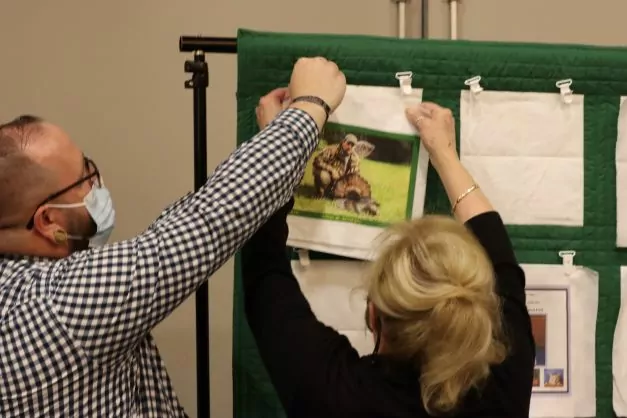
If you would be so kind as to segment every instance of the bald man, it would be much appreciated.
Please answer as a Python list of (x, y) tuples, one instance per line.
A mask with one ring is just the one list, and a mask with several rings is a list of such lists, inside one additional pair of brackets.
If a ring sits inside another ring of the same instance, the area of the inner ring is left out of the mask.
[[(346, 80), (335, 64), (322, 58), (300, 59), (294, 67), (289, 89), (277, 89), (261, 99), (256, 115), (263, 130), (221, 164), (202, 188), (169, 206), (142, 235), (119, 243), (106, 244), (116, 217), (111, 198), (95, 162), (83, 154), (61, 128), (33, 116), (24, 116), (0, 126), (0, 417), (185, 417), (150, 332), (233, 255), (258, 228), (290, 198), (317, 143), (318, 133), (329, 115), (342, 101)], [(283, 111), (283, 100), (289, 95), (293, 100), (289, 108)]]
[[(0, 227), (13, 246), (24, 254), (53, 257), (63, 257), (75, 251), (86, 249), (90, 243), (95, 247), (106, 243), (113, 229), (115, 215), (110, 195), (104, 184), (95, 163), (84, 155), (61, 128), (36, 117), (26, 115), (0, 126)], [(87, 210), (46, 210), (51, 209), (76, 209), (82, 207)], [(13, 227), (25, 225), (25, 232)], [(31, 216), (23, 223), (29, 210)], [(57, 228), (65, 223), (67, 228)], [(46, 209), (45, 213), (39, 210), (43, 207)], [(31, 235), (32, 230), (39, 233)], [(40, 203), (35, 208), (34, 202)]]

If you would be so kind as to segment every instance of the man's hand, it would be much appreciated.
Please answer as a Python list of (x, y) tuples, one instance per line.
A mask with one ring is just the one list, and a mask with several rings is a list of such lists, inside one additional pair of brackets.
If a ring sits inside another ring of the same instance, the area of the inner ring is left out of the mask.
[(261, 98), (256, 109), (256, 114), (258, 126), (262, 130), (271, 122), (275, 119), (280, 112), (285, 108), (284, 104), (286, 100), (289, 100), (289, 92), (288, 88), (277, 88)]
[(331, 169), (331, 177), (333, 181), (336, 181), (340, 179), (341, 175), (340, 171), (338, 170), (333, 169), (332, 171)]
[[(335, 63), (320, 57), (315, 58), (300, 58), (296, 63), (293, 69), (289, 86), (289, 93), (291, 98), (296, 98), (304, 96), (314, 96), (319, 98), (326, 102), (333, 112), (340, 105), (344, 97), (346, 89), (346, 78)], [(318, 126), (321, 129), (326, 120), (326, 114), (323, 108), (317, 104), (305, 102), (297, 102), (290, 106), (301, 109), (307, 112), (315, 119)]]

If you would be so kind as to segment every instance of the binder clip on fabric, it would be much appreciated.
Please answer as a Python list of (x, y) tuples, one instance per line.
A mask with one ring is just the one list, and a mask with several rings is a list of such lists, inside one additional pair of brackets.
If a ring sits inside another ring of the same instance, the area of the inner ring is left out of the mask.
[(556, 83), (556, 87), (559, 88), (560, 92), (561, 95), (564, 103), (568, 104), (572, 103), (573, 99), (573, 92), (570, 87), (572, 84), (572, 79), (564, 79), (566, 80), (561, 80)]
[(296, 249), (296, 252), (298, 256), (299, 262), (302, 267), (306, 267), (310, 265), (310, 262), (309, 251), (305, 249)]
[(401, 72), (396, 72), (395, 77), (399, 82), (400, 88), (403, 95), (412, 95), (412, 81), (413, 73), (410, 71), (405, 71)]
[(562, 262), (564, 266), (566, 266), (570, 267), (574, 266), (574, 257), (576, 254), (576, 252), (572, 250), (564, 250), (566, 251), (561, 251), (557, 254), (562, 258)]
[(484, 90), (480, 84), (481, 78), (480, 76), (475, 76), (473, 77), (468, 79), (463, 83), (467, 86), (469, 86), (471, 93), (475, 94), (475, 95), (480, 93)]

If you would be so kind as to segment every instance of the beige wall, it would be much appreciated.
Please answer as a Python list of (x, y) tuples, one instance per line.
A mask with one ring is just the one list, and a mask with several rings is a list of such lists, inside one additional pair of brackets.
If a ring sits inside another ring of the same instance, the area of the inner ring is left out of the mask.
[[(4, 120), (25, 112), (39, 114), (66, 127), (74, 138), (99, 164), (114, 195), (119, 220), (114, 239), (124, 239), (141, 232), (166, 204), (193, 187), (191, 92), (183, 89), (183, 55), (178, 52), (178, 36), (184, 34), (234, 36), (238, 27), (263, 30), (396, 35), (396, 8), (389, 0), (246, 1), (154, 0), (111, 0), (98, 2), (81, 0), (3, 0), (0, 9), (0, 119)], [(511, 0), (465, 0), (460, 7), (460, 37), (467, 39), (587, 43), (620, 45), (627, 42), (627, 33), (621, 24), (627, 10), (627, 3), (611, 0), (588, 1), (578, 0), (530, 0), (522, 2)], [(232, 415), (231, 367), (232, 263), (228, 263), (211, 281), (211, 326), (212, 412), (214, 417), (227, 418)], [(208, 128), (209, 142), (209, 165), (212, 170), (235, 146), (235, 113), (236, 61), (234, 56), (213, 56), (209, 58), (210, 76)], [(195, 418), (194, 299), (185, 304), (158, 328), (155, 332), (181, 400)], [(447, 3), (443, 0), (430, 0), (429, 28), (431, 37), (447, 38), (449, 25)], [(419, 36), (420, 1), (414, 0), (408, 5), (408, 36)]]

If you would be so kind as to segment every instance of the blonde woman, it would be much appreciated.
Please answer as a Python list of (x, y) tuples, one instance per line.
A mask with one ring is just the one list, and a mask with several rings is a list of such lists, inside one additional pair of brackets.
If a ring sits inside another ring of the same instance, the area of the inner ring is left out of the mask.
[[(430, 102), (407, 110), (407, 116), (416, 127), (451, 201), (454, 217), (428, 216), (391, 227), (367, 278), (368, 302), (366, 321), (376, 340), (374, 354), (361, 358), (345, 337), (317, 320), (292, 273), (286, 254), (287, 225), (286, 218), (292, 203), (278, 211), (244, 247), (243, 262), (246, 313), (261, 356), (288, 417), (337, 418), (414, 418), (436, 416), (459, 417), (528, 417), (535, 356), (530, 320), (525, 303), (525, 277), (516, 260), (508, 235), (500, 217), (460, 162), (456, 151), (454, 119), (450, 111)], [(262, 128), (269, 121), (259, 118)]]

